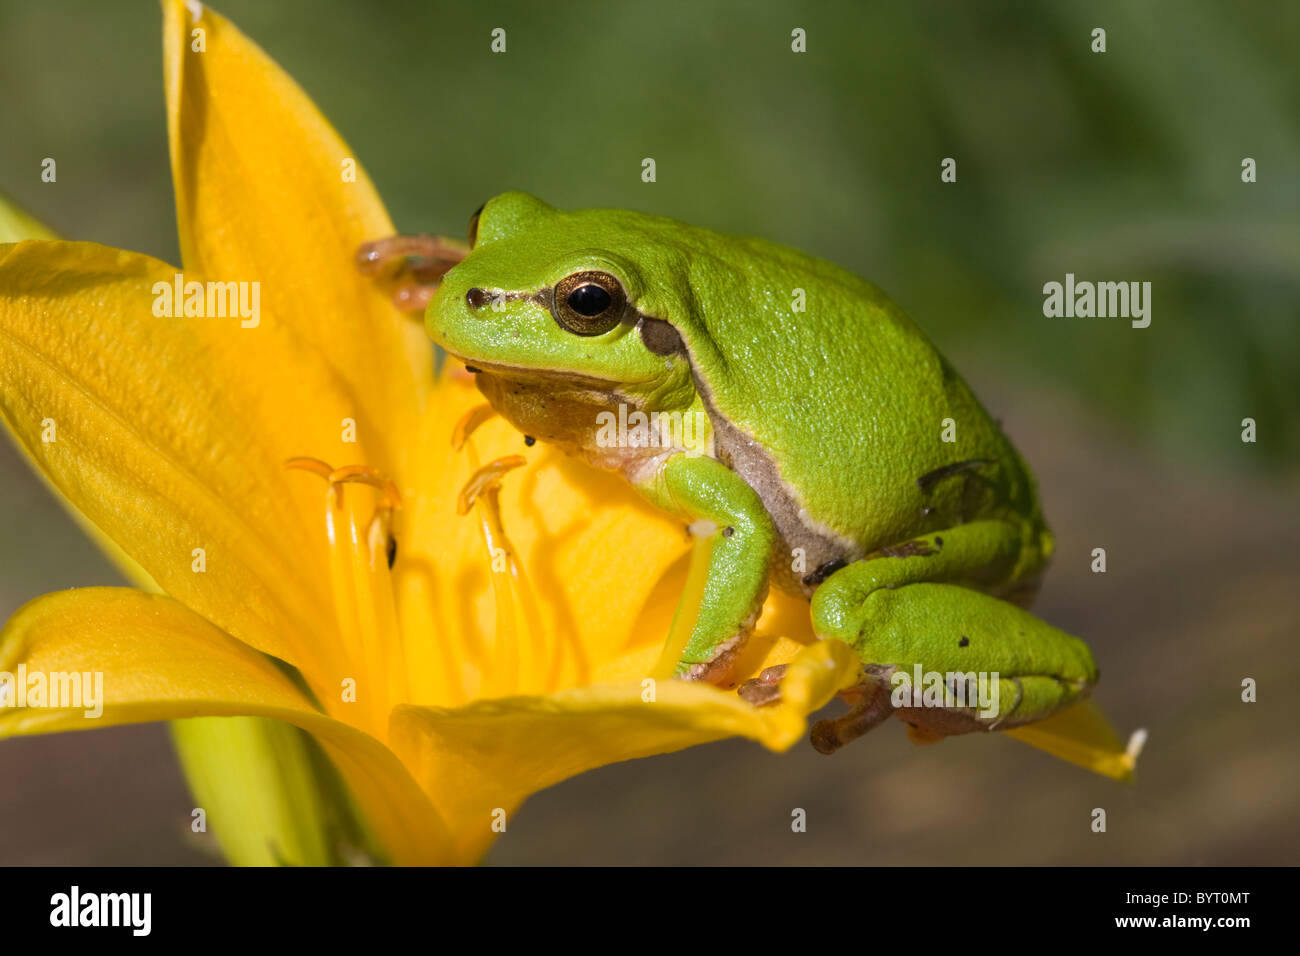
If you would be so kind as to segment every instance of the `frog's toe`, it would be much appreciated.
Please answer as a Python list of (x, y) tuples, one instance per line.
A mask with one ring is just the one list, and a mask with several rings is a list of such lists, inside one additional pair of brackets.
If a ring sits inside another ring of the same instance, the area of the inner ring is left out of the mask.
[(789, 665), (782, 664), (766, 668), (756, 677), (746, 681), (738, 688), (738, 694), (751, 705), (757, 707), (769, 706), (780, 702), (781, 698), (780, 682), (784, 677)]
[(918, 745), (927, 745), (941, 742), (947, 735), (914, 723), (908, 723), (907, 734), (912, 743)]
[(810, 731), (810, 743), (818, 752), (829, 755), (862, 736), (888, 718), (893, 712), (888, 689), (876, 677), (869, 677), (864, 683), (842, 692), (839, 696), (851, 704), (851, 709), (840, 717), (818, 720)]
[(462, 260), (466, 254), (462, 244), (438, 236), (418, 235), (397, 235), (364, 243), (356, 252), (356, 266), (361, 273), (385, 285), (396, 285), (392, 294), (393, 302), (400, 310), (413, 312), (423, 311), (435, 293), (442, 275)]
[(443, 237), (426, 235), (395, 235), (364, 243), (357, 249), (356, 266), (363, 275), (378, 276), (405, 271), (416, 273), (427, 273), (435, 271), (440, 275), (465, 258), (466, 252), (461, 244)]
[(398, 286), (394, 291), (392, 297), (393, 304), (401, 311), (412, 312), (423, 312), (436, 293), (438, 288), (437, 284), (425, 285), (414, 283), (406, 283)]
[(682, 679), (710, 683), (723, 688), (734, 687), (733, 670), (735, 663), (749, 636), (752, 625), (750, 620), (741, 631), (718, 646), (707, 660), (697, 662), (685, 661), (680, 666), (679, 675)]

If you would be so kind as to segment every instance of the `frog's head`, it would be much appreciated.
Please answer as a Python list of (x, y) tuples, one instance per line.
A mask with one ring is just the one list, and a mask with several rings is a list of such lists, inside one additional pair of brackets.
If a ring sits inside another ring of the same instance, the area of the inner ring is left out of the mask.
[(665, 373), (664, 356), (679, 346), (669, 324), (645, 316), (638, 308), (645, 287), (647, 267), (657, 275), (664, 257), (675, 251), (656, 241), (653, 217), (612, 210), (560, 211), (525, 193), (513, 192), (494, 197), (470, 219), (471, 253), (445, 275), (425, 317), (429, 335), (449, 353), (484, 371), (538, 373), (627, 386), (656, 379)]
[[(524, 193), (512, 192), (492, 198), (470, 221), (470, 255), (444, 276), (426, 314), (426, 328), (435, 342), (480, 373), (480, 387), (498, 409), (521, 428), (547, 433), (536, 417), (556, 413), (546, 396), (586, 394), (589, 405), (603, 402), (598, 396), (618, 396), (649, 405), (679, 404), (690, 387), (688, 366), (682, 356), (682, 340), (670, 323), (657, 317), (675, 306), (664, 302), (665, 276), (684, 275), (682, 246), (665, 231), (681, 224), (635, 213), (610, 210), (560, 211)], [(648, 294), (655, 296), (653, 314), (644, 312)]]

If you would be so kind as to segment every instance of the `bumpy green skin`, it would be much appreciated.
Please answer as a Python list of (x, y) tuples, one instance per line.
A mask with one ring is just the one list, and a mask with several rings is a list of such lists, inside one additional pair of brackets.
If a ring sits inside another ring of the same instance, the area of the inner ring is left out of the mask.
[[(1087, 647), (1008, 603), (1030, 598), (1052, 548), (1027, 467), (963, 382), (922, 333), (876, 287), (828, 263), (766, 241), (726, 236), (664, 218), (617, 210), (560, 211), (520, 192), (495, 197), (481, 212), (474, 251), (447, 275), (426, 316), (429, 333), (447, 351), (482, 371), (478, 384), (495, 407), (522, 430), (626, 475), (652, 502), (691, 521), (706, 517), (725, 530), (715, 545), (703, 606), (678, 672), (725, 682), (726, 666), (771, 583), (811, 599), (814, 629), (854, 645), (867, 663), (884, 667), (998, 671), (1021, 687), (998, 727), (1040, 718), (1087, 692), (1097, 675)], [(695, 456), (658, 449), (620, 456), (595, 447), (596, 415), (621, 401), (646, 411), (703, 413), (712, 426), (713, 455)], [(628, 295), (626, 320), (602, 335), (580, 337), (559, 326), (546, 295), (563, 277), (587, 269), (616, 275)], [(681, 341), (669, 352), (642, 336), (650, 318), (668, 323)], [(471, 288), (505, 294), (500, 309), (467, 303)], [(793, 311), (796, 290), (803, 290), (806, 311)]]

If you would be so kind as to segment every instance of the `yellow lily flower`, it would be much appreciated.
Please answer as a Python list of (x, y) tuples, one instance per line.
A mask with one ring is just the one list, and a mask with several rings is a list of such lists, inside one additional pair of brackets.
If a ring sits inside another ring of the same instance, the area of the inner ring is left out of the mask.
[[(707, 548), (617, 480), (539, 446), (516, 471), (484, 466), (524, 451), (521, 436), (498, 419), (456, 430), (482, 401), (464, 376), (435, 374), (424, 332), (351, 268), (357, 246), (395, 231), (360, 163), (300, 89), (256, 46), (210, 9), (164, 0), (164, 58), (168, 121), (183, 267), (90, 243), (33, 240), (0, 247), (0, 416), (27, 455), (141, 588), (93, 588), (48, 594), (19, 609), (0, 634), (0, 673), (103, 672), (103, 713), (92, 720), (74, 706), (0, 707), (0, 737), (158, 720), (255, 717), (305, 730), (326, 751), (383, 858), (398, 864), (474, 862), (528, 794), (594, 767), (738, 735), (784, 750), (804, 736), (807, 715), (858, 679), (859, 663), (846, 645), (814, 640), (805, 603), (772, 595), (741, 667), (744, 677), (789, 662), (780, 705), (759, 709), (714, 686), (654, 679), (679, 595), (696, 592)], [(1111, 731), (1079, 710), (1054, 738), (1051, 720), (1012, 733), (1100, 772), (1123, 778), (1132, 768)], [(179, 283), (248, 283), (259, 298), (256, 318), (157, 315), (159, 296)], [(210, 793), (218, 786), (191, 748), (230, 745), (217, 728), (255, 725), (185, 720), (190, 781)], [(300, 756), (278, 768), (301, 801), (313, 778)], [(232, 811), (212, 821), (233, 859), (240, 825)], [(282, 752), (273, 732), (244, 742), (254, 762)]]

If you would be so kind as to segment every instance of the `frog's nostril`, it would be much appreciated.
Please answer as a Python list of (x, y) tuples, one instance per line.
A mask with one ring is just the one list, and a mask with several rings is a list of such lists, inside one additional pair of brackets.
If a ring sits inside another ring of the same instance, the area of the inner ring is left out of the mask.
[(472, 308), (477, 309), (486, 305), (491, 301), (492, 297), (489, 293), (480, 288), (475, 287), (468, 290), (465, 297), (467, 304)]

